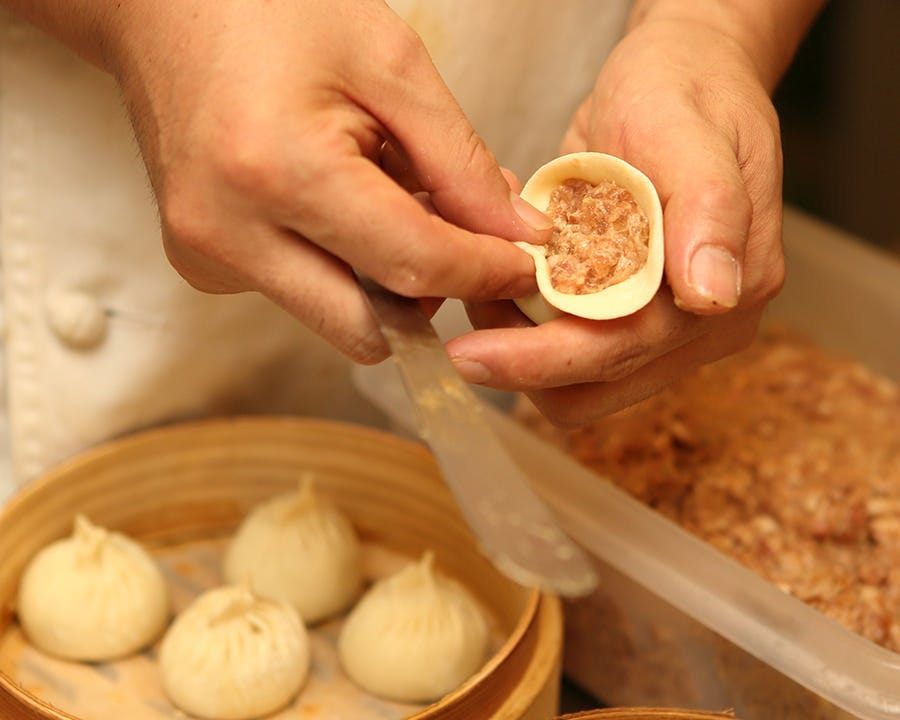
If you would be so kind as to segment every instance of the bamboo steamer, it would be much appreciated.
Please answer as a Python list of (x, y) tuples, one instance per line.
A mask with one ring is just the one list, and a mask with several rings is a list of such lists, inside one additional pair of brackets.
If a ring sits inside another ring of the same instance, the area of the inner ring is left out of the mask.
[(562, 716), (556, 720), (710, 720), (725, 718), (729, 720), (737, 720), (732, 712), (707, 712), (688, 710), (657, 708), (628, 708), (626, 709), (611, 709), (586, 711)]
[[(158, 711), (153, 717), (187, 718), (167, 703), (155, 678), (152, 653), (133, 660), (131, 666), (94, 668), (48, 659), (38, 670), (44, 676), (72, 671), (68, 696), (53, 696), (39, 683), (25, 683), (23, 665), (43, 662), (33, 657), (25, 664), (24, 654), (39, 655), (22, 640), (12, 607), (19, 577), (30, 558), (48, 543), (69, 533), (76, 513), (84, 513), (98, 524), (121, 531), (143, 542), (158, 558), (170, 553), (189, 552), (226, 539), (252, 506), (275, 494), (294, 489), (304, 471), (313, 471), (318, 489), (332, 499), (351, 519), (365, 546), (412, 559), (431, 547), (439, 569), (466, 585), (486, 608), (496, 630), (495, 651), (477, 674), (449, 695), (428, 707), (410, 706), (397, 716), (426, 720), (460, 720), (474, 717), (495, 720), (546, 720), (557, 713), (563, 618), (558, 600), (507, 580), (480, 554), (428, 452), (420, 446), (368, 428), (315, 419), (258, 417), (202, 421), (152, 430), (106, 444), (64, 464), (28, 486), (0, 514), (0, 717), (4, 720), (91, 720), (135, 716), (109, 710), (109, 704), (138, 695)], [(324, 703), (315, 715), (308, 705), (286, 711), (284, 717), (329, 717)], [(82, 714), (93, 702), (106, 708), (98, 714)], [(96, 675), (104, 676), (98, 687), (85, 687)]]

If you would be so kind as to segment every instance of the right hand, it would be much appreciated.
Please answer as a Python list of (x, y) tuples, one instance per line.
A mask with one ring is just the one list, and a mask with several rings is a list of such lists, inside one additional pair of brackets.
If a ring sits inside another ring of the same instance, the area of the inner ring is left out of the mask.
[[(403, 296), (486, 300), (521, 296), (535, 289), (532, 259), (507, 241), (543, 242), (550, 226), (546, 219), (512, 193), (501, 171), (440, 78), (418, 36), (380, 0), (271, 0), (264, 2), (185, 0), (171, 4), (134, 0), (112, 3), (104, 22), (103, 61), (121, 85), (161, 213), (165, 249), (172, 265), (194, 287), (214, 294), (256, 290), (271, 298), (355, 361), (376, 362), (389, 353), (351, 270), (351, 266)], [(381, 166), (387, 148), (384, 168), (401, 166), (402, 184)], [(411, 193), (425, 191), (424, 205)]]

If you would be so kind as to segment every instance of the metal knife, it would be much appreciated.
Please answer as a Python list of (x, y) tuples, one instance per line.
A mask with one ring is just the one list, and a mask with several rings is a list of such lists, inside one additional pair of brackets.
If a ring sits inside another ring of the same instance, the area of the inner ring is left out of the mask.
[(597, 584), (596, 572), (584, 552), (565, 535), (548, 509), (531, 488), (523, 472), (487, 422), (482, 404), (455, 369), (430, 321), (417, 301), (392, 293), (368, 278), (358, 276), (400, 372), (406, 391), (415, 409), (421, 437), (429, 445), (437, 460), (444, 478), (483, 552), (501, 572), (522, 585), (539, 587), (548, 592), (573, 597), (588, 594)]

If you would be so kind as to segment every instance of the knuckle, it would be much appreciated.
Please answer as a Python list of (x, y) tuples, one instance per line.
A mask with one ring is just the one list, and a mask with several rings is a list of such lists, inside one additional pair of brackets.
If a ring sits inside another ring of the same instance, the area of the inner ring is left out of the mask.
[(629, 377), (644, 364), (644, 357), (646, 349), (641, 341), (636, 338), (631, 338), (617, 345), (614, 353), (602, 361), (598, 368), (598, 373), (595, 380), (605, 382), (613, 382)]
[(780, 141), (779, 143), (781, 124), (777, 110), (772, 102), (767, 97), (754, 105), (756, 116), (760, 125), (759, 133), (763, 138), (767, 138), (770, 148), (780, 150)]
[(750, 176), (757, 174), (764, 176), (760, 181), (770, 182), (773, 171), (780, 178), (783, 165), (783, 153), (781, 139), (780, 121), (776, 109), (767, 101), (766, 103), (747, 111), (741, 116), (737, 125), (737, 156), (740, 169)]
[(428, 289), (433, 286), (429, 278), (421, 273), (414, 270), (405, 270), (402, 268), (391, 270), (387, 281), (387, 286), (395, 292), (403, 296), (411, 298), (420, 298), (431, 294)]
[(383, 271), (384, 275), (380, 281), (391, 290), (403, 296), (417, 298), (435, 294), (437, 280), (441, 273), (432, 263), (424, 262), (419, 253), (411, 249), (401, 257), (397, 258)]
[(601, 368), (597, 380), (605, 382), (614, 382), (629, 377), (639, 366), (636, 356), (630, 355), (625, 355), (623, 356), (618, 356), (606, 362)]
[(189, 193), (178, 193), (170, 196), (168, 200), (160, 205), (163, 245), (168, 261), (177, 272), (194, 288), (209, 293), (224, 293), (237, 292), (249, 287), (247, 278), (241, 270), (240, 249), (230, 242), (230, 233), (220, 221), (217, 213), (204, 210), (204, 203)]
[(272, 128), (252, 119), (240, 121), (217, 143), (212, 162), (213, 180), (220, 182), (233, 197), (262, 206), (269, 211), (290, 216), (316, 214), (319, 207), (323, 182), (334, 179), (347, 169), (339, 162), (353, 149), (353, 142), (347, 133), (346, 119), (336, 113), (320, 112), (311, 114), (292, 125), (290, 143), (282, 143), (273, 138)]
[(231, 134), (227, 143), (214, 155), (214, 171), (224, 184), (238, 195), (254, 197), (279, 197), (283, 194), (284, 180), (284, 170), (282, 156), (275, 152), (265, 139), (265, 135), (245, 128)]
[(280, 298), (280, 304), (306, 326), (309, 330), (323, 339), (347, 358), (359, 364), (371, 365), (383, 361), (389, 354), (388, 345), (370, 311), (364, 310), (357, 314), (347, 315), (336, 315), (333, 308), (326, 298), (314, 293), (304, 293), (299, 296), (287, 298)]
[(335, 344), (344, 355), (355, 362), (364, 365), (374, 365), (386, 359), (390, 354), (387, 342), (377, 327), (371, 327), (366, 331), (352, 334), (344, 337)]
[(785, 262), (782, 255), (779, 253), (771, 259), (767, 265), (767, 270), (759, 294), (762, 303), (767, 303), (774, 299), (781, 291), (784, 285), (786, 276)]
[(766, 130), (762, 133), (766, 156), (775, 160), (776, 164), (780, 167), (782, 163), (783, 150), (781, 140), (781, 133), (780, 120), (778, 115), (774, 108), (772, 108), (765, 121), (766, 125)]
[(211, 214), (202, 211), (202, 204), (189, 193), (175, 192), (160, 207), (163, 230), (169, 244), (174, 244), (200, 254), (209, 254), (214, 251), (219, 233)]
[(238, 291), (223, 286), (210, 280), (205, 274), (198, 272), (192, 267), (185, 264), (177, 265), (173, 262), (173, 267), (187, 284), (194, 289), (205, 294), (214, 294), (218, 295), (231, 294)]
[(475, 129), (468, 125), (467, 121), (460, 121), (466, 123), (460, 134), (461, 138), (455, 149), (458, 165), (465, 172), (480, 176), (492, 170), (497, 164), (495, 156)]
[[(211, 141), (210, 160), (212, 179), (239, 198), (262, 201), (275, 208), (289, 208), (305, 195), (312, 180), (321, 176), (322, 159), (332, 153), (339, 133), (338, 120), (323, 113), (311, 115), (293, 126), (290, 145), (278, 141), (276, 130), (266, 118), (256, 118), (254, 111), (239, 112), (220, 128)], [(288, 147), (302, 147), (303, 151), (300, 157), (287, 151)]]
[(714, 217), (734, 217), (736, 222), (743, 227), (749, 227), (753, 213), (753, 205), (750, 195), (743, 183), (723, 179), (708, 183), (704, 191), (708, 212)]
[(401, 24), (391, 28), (390, 40), (381, 45), (381, 66), (384, 70), (384, 77), (407, 78), (421, 63), (423, 58), (427, 57), (427, 51), (421, 38), (409, 25)]
[(753, 256), (749, 257), (745, 267), (747, 275), (741, 303), (749, 308), (762, 307), (770, 302), (782, 291), (786, 278), (786, 264), (781, 239), (780, 213), (759, 219), (758, 225), (752, 234), (757, 248)]
[(184, 247), (174, 241), (164, 231), (163, 238), (163, 246), (166, 257), (173, 269), (193, 288), (201, 292), (212, 294), (226, 294), (238, 292), (242, 289), (239, 283), (231, 283), (220, 277), (212, 277), (197, 259), (195, 255), (189, 251), (185, 252)]

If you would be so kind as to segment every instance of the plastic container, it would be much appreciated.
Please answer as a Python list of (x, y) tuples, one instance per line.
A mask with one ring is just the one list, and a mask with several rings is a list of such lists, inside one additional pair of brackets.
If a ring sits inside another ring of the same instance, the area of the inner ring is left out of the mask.
[[(573, 680), (612, 706), (675, 706), (713, 710), (729, 708), (745, 720), (836, 720), (848, 718), (883, 720), (900, 718), (900, 655), (878, 647), (782, 591), (595, 475), (498, 412), (489, 414), (502, 439), (514, 450), (536, 487), (557, 512), (566, 530), (595, 556), (602, 584), (592, 597), (567, 605), (566, 672)], [(769, 317), (803, 330), (829, 350), (855, 356), (879, 372), (900, 380), (900, 262), (794, 211), (784, 218), (788, 276), (784, 291), (770, 309)], [(399, 422), (409, 423), (409, 411), (397, 386), (389, 388), (385, 378), (357, 374), (361, 389)]]
[(558, 720), (702, 720), (727, 719), (736, 720), (733, 714), (729, 712), (724, 713), (694, 712), (687, 710), (659, 708), (631, 708), (627, 709), (614, 709), (592, 710), (561, 716)]

